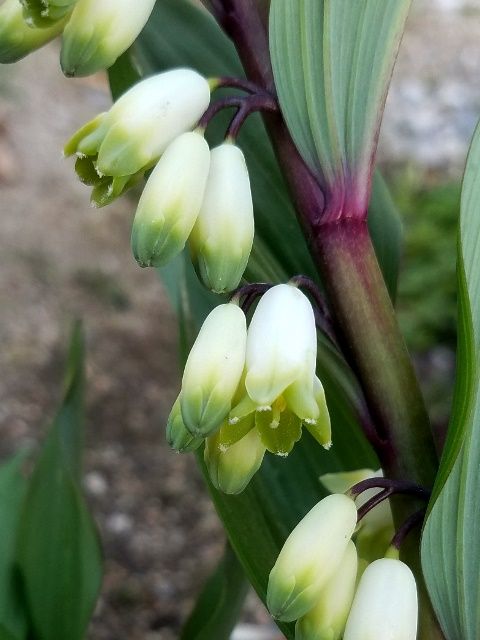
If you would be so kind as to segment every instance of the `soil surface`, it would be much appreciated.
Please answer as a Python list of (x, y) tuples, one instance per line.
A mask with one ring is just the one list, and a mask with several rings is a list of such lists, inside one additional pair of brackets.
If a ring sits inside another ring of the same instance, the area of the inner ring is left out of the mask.
[[(39, 445), (60, 396), (63, 358), (72, 319), (82, 317), (88, 341), (88, 407), (85, 488), (102, 535), (107, 562), (103, 592), (89, 635), (91, 639), (168, 640), (175, 638), (199, 588), (221, 551), (224, 536), (191, 456), (173, 455), (164, 442), (164, 423), (179, 384), (176, 322), (155, 272), (138, 268), (130, 253), (129, 236), (134, 204), (126, 198), (101, 211), (88, 208), (89, 191), (75, 180), (71, 162), (60, 157), (63, 143), (77, 127), (110, 104), (103, 76), (81, 81), (64, 80), (58, 68), (58, 49), (52, 45), (13, 67), (0, 67), (0, 425), (2, 434), (0, 453), (4, 458), (20, 447)], [(480, 25), (480, 2), (437, 1), (417, 1), (405, 38), (389, 101), (381, 146), (382, 159), (392, 162), (410, 161), (458, 173), (480, 108), (478, 84)], [(241, 626), (235, 639), (257, 639), (278, 637), (269, 624), (267, 615), (251, 596), (245, 619), (254, 626)]]

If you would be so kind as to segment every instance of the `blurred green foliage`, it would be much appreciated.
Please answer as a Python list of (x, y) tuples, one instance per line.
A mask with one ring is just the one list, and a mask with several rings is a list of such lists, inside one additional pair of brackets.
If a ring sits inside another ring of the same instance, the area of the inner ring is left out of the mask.
[(393, 181), (395, 199), (404, 220), (405, 242), (399, 285), (397, 308), (400, 323), (409, 347), (413, 352), (421, 353), (440, 345), (454, 349), (456, 340), (456, 239), (461, 187), (459, 183), (448, 183), (426, 186), (422, 176), (414, 176), (410, 170)]

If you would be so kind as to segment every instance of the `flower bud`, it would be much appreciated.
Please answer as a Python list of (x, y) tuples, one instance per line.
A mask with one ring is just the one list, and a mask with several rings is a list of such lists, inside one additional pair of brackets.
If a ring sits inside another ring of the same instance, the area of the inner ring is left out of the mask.
[(343, 494), (334, 494), (325, 498), (310, 510), (288, 537), (270, 574), (267, 593), (267, 605), (273, 617), (285, 621), (293, 621), (305, 615), (318, 601), (325, 586), (339, 568), (356, 525), (357, 511), (353, 500)]
[[(317, 346), (315, 321), (312, 307), (308, 299), (299, 289), (291, 285), (277, 285), (264, 294), (255, 311), (248, 331), (245, 384), (247, 396), (232, 411), (230, 419), (236, 420), (248, 411), (256, 410), (263, 442), (269, 450), (280, 455), (286, 455), (298, 437), (298, 422), (290, 415), (296, 416), (325, 448), (329, 448), (331, 441), (330, 421), (323, 388), (315, 374)], [(281, 447), (276, 450), (274, 442)], [(267, 430), (275, 430), (275, 435)]]
[(65, 19), (53, 26), (43, 29), (35, 29), (28, 26), (23, 19), (22, 8), (18, 0), (6, 0), (0, 7), (0, 64), (13, 63), (46, 44), (61, 33), (65, 24)]
[(171, 142), (195, 125), (209, 104), (210, 92), (208, 81), (194, 71), (187, 69), (176, 69), (143, 80), (126, 92), (111, 108), (109, 112), (101, 114), (89, 122), (73, 135), (64, 148), (65, 155), (77, 154), (76, 171), (82, 181), (94, 187), (92, 201), (99, 206), (107, 204), (126, 190), (147, 170), (153, 167)]
[(354, 596), (357, 576), (358, 562), (357, 552), (353, 541), (349, 542), (340, 565), (337, 570), (324, 587), (316, 604), (307, 614), (297, 621), (295, 632), (295, 640), (339, 640), (342, 636)]
[(200, 213), (192, 233), (189, 244), (193, 261), (200, 278), (207, 287), (217, 293), (232, 291), (238, 286), (245, 270), (253, 244), (254, 228), (253, 205), (248, 171), (242, 151), (235, 144), (225, 143), (212, 151), (210, 171), (204, 199)]
[(77, 0), (19, 0), (23, 6), (23, 16), (28, 25), (32, 27), (45, 28), (53, 25), (67, 16), (71, 11)]
[(181, 413), (180, 400), (178, 397), (168, 418), (166, 434), (167, 441), (171, 448), (180, 453), (184, 453), (196, 450), (202, 443), (204, 439), (200, 437), (193, 436), (185, 427)]
[(155, 0), (78, 0), (68, 23), (65, 29), (60, 57), (62, 69), (67, 76), (85, 76), (110, 67), (114, 64), (118, 57), (130, 47), (138, 36), (145, 25), (155, 5)]
[(396, 559), (383, 558), (375, 561), (367, 567), (361, 578), (346, 625), (344, 640), (370, 640), (374, 639), (405, 640), (415, 640), (417, 632), (418, 607), (416, 583), (413, 574), (407, 565)]
[(242, 310), (236, 304), (228, 303), (215, 308), (206, 319), (188, 357), (183, 376), (180, 400), (183, 419), (186, 427), (194, 436), (208, 436), (218, 429), (229, 413), (232, 401), (241, 378), (245, 360), (246, 336), (246, 319)]
[[(383, 557), (395, 532), (389, 500), (385, 500), (370, 511), (362, 518), (356, 539), (357, 550), (360, 557), (371, 562)], [(356, 484), (362, 481), (372, 478), (383, 478), (382, 468), (376, 471), (369, 469), (361, 469), (356, 471), (327, 474), (319, 478), (322, 483), (330, 492), (346, 492)], [(383, 490), (379, 488), (373, 488), (363, 492), (354, 499), (358, 509), (370, 499)]]
[(207, 180), (210, 161), (210, 151), (207, 143), (201, 133), (189, 132), (181, 135), (170, 144), (150, 176), (140, 199), (132, 229), (132, 247), (136, 260), (142, 266), (161, 266), (182, 251), (199, 213)]
[(253, 476), (261, 466), (266, 449), (262, 443), (256, 429), (252, 427), (241, 439), (230, 445), (225, 445), (223, 441), (222, 427), (219, 431), (206, 439), (206, 445), (204, 455), (205, 462), (212, 484), (219, 490), (227, 494), (237, 494), (243, 491)]

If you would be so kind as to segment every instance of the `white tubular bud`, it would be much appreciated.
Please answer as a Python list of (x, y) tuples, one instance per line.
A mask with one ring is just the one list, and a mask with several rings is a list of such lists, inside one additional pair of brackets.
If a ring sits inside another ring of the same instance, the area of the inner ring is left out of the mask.
[(367, 567), (361, 578), (346, 625), (344, 640), (415, 640), (417, 633), (418, 605), (416, 583), (413, 574), (407, 565), (396, 559), (383, 558), (375, 561)]
[(189, 132), (181, 135), (170, 144), (150, 176), (140, 199), (132, 230), (132, 249), (138, 263), (142, 266), (161, 266), (182, 251), (199, 213), (206, 185), (210, 161), (210, 153), (208, 145), (201, 134), (194, 132)]
[(340, 565), (337, 570), (325, 586), (315, 606), (303, 617), (297, 621), (295, 632), (295, 640), (339, 640), (342, 636), (354, 596), (358, 569), (358, 558), (355, 544), (350, 540)]
[(210, 171), (205, 196), (198, 219), (193, 230), (189, 244), (193, 261), (200, 278), (209, 289), (218, 293), (232, 291), (238, 286), (245, 270), (252, 249), (254, 234), (254, 218), (252, 197), (248, 172), (243, 153), (240, 148), (230, 143), (225, 143), (212, 150)]
[(84, 76), (89, 75), (112, 66), (119, 56), (131, 46), (145, 25), (155, 5), (155, 0), (77, 0), (72, 15), (65, 29), (61, 53), (61, 66), (66, 76)]
[(216, 307), (206, 319), (188, 357), (182, 381), (182, 389), (180, 399), (182, 414), (185, 425), (192, 434), (198, 436), (208, 436), (218, 429), (229, 413), (233, 399), (241, 378), (245, 360), (246, 336), (246, 319), (242, 310), (235, 304), (229, 303)]
[(22, 10), (19, 0), (6, 0), (0, 6), (0, 64), (14, 63), (27, 55), (43, 46), (58, 36), (63, 30), (65, 24), (65, 20), (60, 21), (53, 25), (47, 28), (32, 28), (28, 26), (23, 17)]
[(318, 601), (325, 586), (339, 568), (356, 525), (357, 511), (353, 500), (342, 494), (333, 494), (320, 501), (303, 519), (288, 537), (270, 574), (267, 595), (267, 605), (273, 617), (286, 621), (293, 621), (303, 616), (314, 607)]

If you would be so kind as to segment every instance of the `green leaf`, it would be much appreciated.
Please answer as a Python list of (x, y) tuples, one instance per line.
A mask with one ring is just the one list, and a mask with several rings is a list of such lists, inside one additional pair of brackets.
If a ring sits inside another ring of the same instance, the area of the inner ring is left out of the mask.
[(23, 636), (18, 636), (14, 635), (7, 629), (1, 624), (0, 625), (0, 640), (19, 640), (25, 636), (21, 635)]
[(26, 492), (27, 482), (21, 468), (25, 459), (25, 453), (21, 452), (0, 467), (0, 626), (0, 640), (4, 637), (8, 639), (8, 632), (13, 637), (22, 640), (27, 636), (27, 622), (26, 613), (23, 606), (14, 564), (15, 556), (15, 545), (20, 513)]
[(459, 286), (459, 341), (457, 353), (457, 375), (453, 410), (439, 473), (430, 506), (431, 510), (424, 529), (422, 543), (422, 564), (428, 589), (437, 615), (448, 640), (477, 640), (480, 628), (480, 550), (478, 543), (480, 536), (480, 485), (478, 481), (480, 462), (480, 221), (478, 214), (480, 203), (480, 126), (477, 127), (467, 161), (462, 191), (457, 270)]
[(244, 572), (230, 546), (227, 544), (220, 562), (206, 583), (190, 616), (182, 630), (180, 640), (228, 640), (239, 616), (248, 590), (248, 584), (245, 579)]
[(334, 207), (362, 214), (366, 210), (369, 198), (369, 185), (386, 94), (411, 0), (276, 0), (272, 0), (270, 15), (270, 47), (276, 85), (281, 107), (289, 129), (301, 154), (312, 170), (322, 177), (325, 185), (335, 197)]
[(84, 347), (81, 327), (77, 325), (72, 336), (67, 366), (64, 397), (30, 480), (20, 523), (17, 556), (24, 592), (37, 640), (81, 640), (84, 636), (100, 588), (102, 573), (102, 559), (97, 533), (80, 488), (84, 400)]

